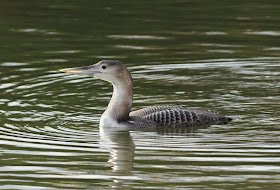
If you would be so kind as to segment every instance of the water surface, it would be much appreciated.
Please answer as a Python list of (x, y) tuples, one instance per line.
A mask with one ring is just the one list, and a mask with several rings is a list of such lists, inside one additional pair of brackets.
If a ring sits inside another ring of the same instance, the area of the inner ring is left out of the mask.
[[(122, 0), (117, 2), (81, 1), (14, 1), (2, 1), (0, 9), (0, 52), (0, 189), (179, 189), (276, 189), (280, 187), (280, 157), (279, 106), (280, 53), (279, 38), (280, 4), (275, 0), (251, 2), (232, 1), (128, 1)], [(103, 59), (119, 59), (128, 66), (134, 79), (134, 99), (133, 110), (155, 105), (181, 105), (193, 107), (202, 107), (239, 118), (227, 125), (213, 125), (209, 127), (196, 127), (160, 130), (156, 131), (117, 131), (98, 128), (99, 119), (106, 107), (112, 93), (111, 84), (92, 78), (59, 73), (58, 69), (91, 64)]]

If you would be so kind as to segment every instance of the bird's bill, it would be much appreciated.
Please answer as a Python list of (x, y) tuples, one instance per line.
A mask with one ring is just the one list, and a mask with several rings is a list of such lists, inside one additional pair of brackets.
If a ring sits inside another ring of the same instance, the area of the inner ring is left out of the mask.
[(97, 71), (94, 71), (93, 66), (82, 66), (84, 67), (79, 67), (69, 68), (58, 70), (61, 72), (63, 72), (73, 74), (80, 74), (91, 75), (95, 73), (97, 73)]
[(74, 74), (80, 74), (85, 73), (85, 71), (74, 68), (68, 68), (59, 70), (61, 72), (69, 73)]

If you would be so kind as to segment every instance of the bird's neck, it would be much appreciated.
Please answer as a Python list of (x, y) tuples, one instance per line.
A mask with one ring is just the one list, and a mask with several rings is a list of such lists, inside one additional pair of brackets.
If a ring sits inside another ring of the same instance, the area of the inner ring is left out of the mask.
[(131, 77), (128, 77), (128, 78), (122, 81), (117, 81), (113, 83), (113, 94), (108, 106), (106, 110), (103, 114), (102, 117), (108, 119), (118, 122), (125, 121), (128, 119), (129, 113), (132, 105), (133, 97), (133, 88), (132, 81)]

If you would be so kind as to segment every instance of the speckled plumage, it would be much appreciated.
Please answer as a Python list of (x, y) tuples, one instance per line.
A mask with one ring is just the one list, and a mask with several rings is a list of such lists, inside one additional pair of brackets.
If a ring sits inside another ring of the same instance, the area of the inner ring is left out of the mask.
[[(174, 127), (187, 126), (192, 126), (212, 124), (226, 124), (233, 119), (224, 116), (220, 114), (211, 112), (211, 111), (200, 108), (187, 108), (172, 106), (156, 106), (154, 107), (150, 107), (131, 112), (129, 115), (132, 121), (138, 121), (140, 125), (144, 125), (140, 122), (147, 121), (151, 127), (163, 127), (170, 126)], [(136, 122), (135, 122), (134, 126), (137, 125)]]

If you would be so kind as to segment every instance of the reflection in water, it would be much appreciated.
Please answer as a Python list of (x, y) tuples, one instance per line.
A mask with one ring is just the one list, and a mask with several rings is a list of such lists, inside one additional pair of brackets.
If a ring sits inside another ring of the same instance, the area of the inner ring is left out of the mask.
[(112, 164), (112, 168), (114, 173), (120, 175), (131, 175), (131, 171), (133, 167), (134, 154), (135, 146), (132, 138), (130, 133), (134, 131), (147, 132), (154, 132), (159, 135), (184, 136), (195, 132), (200, 129), (205, 129), (211, 126), (209, 125), (202, 126), (178, 127), (153, 128), (150, 129), (120, 130), (116, 128), (108, 127), (100, 127), (100, 141), (101, 145), (110, 151), (110, 159), (107, 161)]
[[(124, 176), (124, 178), (113, 178), (113, 184), (109, 184), (113, 189), (118, 187), (124, 188), (124, 184), (129, 183), (133, 179), (128, 176), (133, 176), (133, 169), (134, 157), (135, 145), (133, 140), (131, 136), (131, 131), (119, 130), (118, 128), (100, 127), (100, 143), (101, 147), (108, 149), (110, 153), (110, 157), (108, 161), (111, 165), (112, 171), (112, 176)], [(194, 132), (199, 129), (209, 127), (208, 125), (206, 126), (182, 127), (158, 128), (160, 129), (154, 128), (148, 131), (151, 132), (156, 132), (154, 133), (160, 135), (178, 136), (186, 136), (186, 135)], [(141, 132), (147, 132), (147, 128), (146, 130)], [(135, 179), (140, 179), (138, 178), (132, 178)]]
[(100, 127), (100, 136), (101, 140), (100, 143), (110, 150), (110, 159), (107, 161), (112, 164), (112, 168), (114, 173), (120, 175), (131, 175), (131, 171), (133, 167), (134, 151), (134, 144), (130, 135), (130, 131), (120, 131), (116, 129), (112, 128)]
[[(112, 166), (113, 175), (124, 176), (131, 176), (132, 174), (133, 165), (134, 157), (134, 149), (135, 147), (131, 136), (129, 131), (120, 131), (114, 128), (112, 128), (100, 127), (100, 144), (110, 151), (110, 158), (108, 161)], [(130, 180), (126, 178), (127, 179), (123, 178), (124, 179), (118, 178), (120, 179), (114, 179), (113, 182), (114, 182), (111, 186), (114, 190), (114, 188), (123, 187), (124, 182), (130, 181)]]

